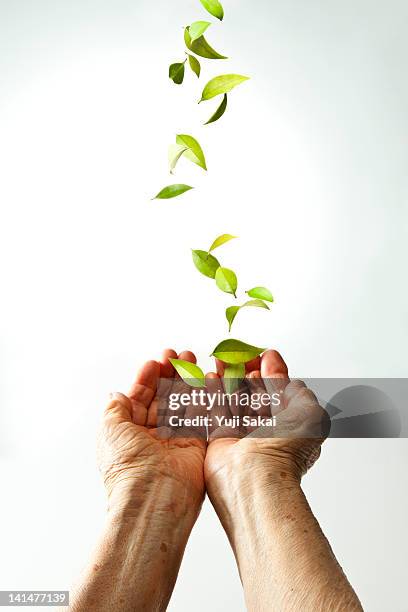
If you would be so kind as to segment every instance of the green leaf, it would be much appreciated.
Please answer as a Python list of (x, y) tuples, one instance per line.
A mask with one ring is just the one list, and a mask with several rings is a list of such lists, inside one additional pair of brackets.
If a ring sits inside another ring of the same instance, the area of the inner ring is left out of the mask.
[(216, 283), (219, 289), (224, 292), (234, 295), (236, 298), (236, 292), (238, 284), (237, 278), (235, 274), (232, 270), (225, 268), (221, 267), (217, 269), (215, 277)]
[(170, 358), (169, 360), (177, 372), (181, 377), (185, 383), (193, 387), (205, 387), (205, 376), (202, 370), (197, 365), (185, 360), (175, 359)]
[(184, 79), (185, 70), (184, 66), (185, 62), (181, 63), (175, 63), (169, 66), (169, 78), (172, 79), (175, 84), (182, 84)]
[(224, 373), (224, 386), (226, 393), (231, 394), (237, 391), (240, 387), (241, 383), (245, 377), (245, 364), (241, 363), (229, 365), (225, 368)]
[(223, 234), (216, 238), (212, 244), (208, 252), (210, 253), (217, 248), (221, 246), (229, 241), (238, 238), (235, 236), (227, 234)]
[(265, 309), (270, 310), (269, 306), (262, 300), (260, 299), (254, 299), (249, 301), (248, 301), (241, 306), (241, 308), (248, 307), (257, 307)]
[(199, 79), (201, 71), (201, 67), (200, 63), (197, 58), (189, 54), (187, 54), (188, 56), (189, 64), (192, 71), (196, 74)]
[(203, 91), (201, 101), (208, 100), (216, 96), (230, 92), (233, 88), (239, 85), (250, 78), (245, 76), (234, 74), (228, 74), (226, 75), (221, 75), (210, 80), (205, 87)]
[(204, 21), (196, 21), (189, 26), (189, 32), (191, 40), (191, 42), (193, 42), (199, 38), (201, 37), (211, 24), (210, 22)]
[(187, 147), (188, 150), (183, 153), (185, 157), (205, 170), (207, 170), (207, 168), (204, 154), (200, 145), (196, 139), (189, 135), (185, 135), (181, 134), (176, 136), (176, 140), (177, 144)]
[(224, 11), (222, 6), (219, 0), (200, 0), (201, 3), (208, 12), (212, 15), (220, 20), (222, 20), (224, 16)]
[(204, 251), (200, 250), (192, 250), (192, 256), (194, 264), (200, 273), (214, 280), (217, 270), (220, 266), (220, 264), (216, 258)]
[(247, 307), (257, 307), (269, 310), (269, 307), (262, 300), (258, 299), (254, 299), (247, 302), (240, 306), (232, 306), (226, 309), (226, 317), (229, 324), (229, 331), (231, 331), (232, 325), (234, 321), (236, 316), (241, 309)]
[(185, 27), (184, 36), (185, 43), (188, 49), (197, 55), (209, 59), (228, 59), (227, 57), (220, 54), (211, 47), (203, 35), (196, 40), (192, 42), (191, 37), (189, 31), (189, 27)]
[(173, 144), (169, 146), (169, 151), (168, 155), (169, 159), (170, 173), (173, 174), (173, 172), (176, 166), (178, 161), (185, 151), (187, 151), (188, 147), (176, 144)]
[(204, 125), (207, 125), (215, 122), (222, 117), (225, 112), (227, 107), (228, 99), (227, 94), (224, 94), (223, 100), (222, 101), (220, 105), (216, 111), (211, 117)]
[(241, 308), (238, 306), (231, 306), (226, 309), (226, 317), (229, 324), (229, 331), (231, 331), (232, 325), (236, 316)]
[(153, 199), (168, 199), (176, 197), (194, 188), (184, 184), (174, 184), (166, 187), (161, 190)]
[(271, 292), (266, 288), (264, 287), (256, 287), (245, 293), (247, 293), (249, 297), (255, 298), (268, 301), (270, 302), (274, 302), (274, 299)]
[(214, 350), (211, 356), (213, 356), (228, 364), (234, 364), (247, 363), (261, 354), (265, 349), (249, 345), (241, 341), (233, 339), (228, 339), (221, 342)]

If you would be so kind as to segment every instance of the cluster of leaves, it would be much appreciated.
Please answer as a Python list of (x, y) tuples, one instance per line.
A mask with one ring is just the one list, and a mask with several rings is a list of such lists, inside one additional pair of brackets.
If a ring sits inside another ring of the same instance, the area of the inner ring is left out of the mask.
[[(192, 259), (197, 270), (203, 275), (215, 281), (218, 288), (225, 293), (231, 294), (237, 299), (238, 280), (234, 271), (222, 266), (216, 257), (211, 252), (237, 237), (230, 234), (222, 234), (216, 238), (208, 250), (192, 250)], [(210, 354), (227, 364), (225, 369), (224, 378), (230, 381), (228, 388), (231, 393), (233, 388), (245, 375), (245, 364), (261, 354), (265, 349), (247, 344), (239, 340), (233, 339), (227, 339), (218, 344)], [(274, 299), (270, 290), (265, 287), (255, 287), (245, 292), (252, 299), (240, 305), (232, 305), (226, 309), (225, 314), (230, 332), (235, 319), (239, 311), (244, 308), (253, 307), (269, 310), (267, 302), (272, 303)], [(180, 376), (191, 386), (205, 386), (205, 377), (203, 372), (197, 365), (173, 360), (173, 364)]]
[[(176, 85), (180, 85), (184, 82), (185, 74), (185, 66), (187, 62), (192, 72), (199, 78), (201, 74), (201, 64), (198, 57), (210, 60), (226, 60), (227, 56), (220, 54), (209, 44), (204, 35), (212, 23), (208, 21), (199, 20), (184, 28), (184, 41), (187, 51), (185, 51), (186, 57), (183, 61), (172, 63), (169, 68), (169, 77)], [(219, 120), (224, 114), (228, 105), (228, 94), (236, 87), (250, 78), (237, 74), (222, 74), (210, 80), (203, 89), (199, 103), (221, 96), (222, 100), (218, 107), (204, 125), (209, 125)], [(203, 152), (196, 139), (191, 136), (183, 136), (187, 141), (182, 141), (182, 136), (177, 136), (176, 145), (171, 145), (169, 151), (170, 173), (173, 174), (178, 161), (182, 157), (186, 158), (207, 170)], [(178, 183), (163, 188), (153, 199), (170, 199), (181, 195), (194, 188), (186, 184)], [(224, 10), (219, 0), (199, 0), (204, 8), (212, 15), (220, 20), (224, 18)]]
[[(224, 60), (228, 58), (215, 50), (208, 42), (204, 35), (212, 24), (207, 21), (199, 20), (184, 28), (184, 42), (187, 49), (184, 61), (172, 63), (169, 68), (169, 78), (177, 85), (182, 85), (185, 77), (185, 66), (187, 62), (192, 72), (199, 78), (201, 74), (201, 64), (198, 57), (210, 60)], [(239, 340), (229, 338), (219, 343), (210, 354), (225, 363), (224, 383), (229, 392), (233, 391), (245, 375), (245, 364), (260, 355), (265, 349), (247, 344)], [(222, 234), (215, 239), (208, 250), (192, 250), (192, 257), (194, 265), (201, 274), (215, 281), (216, 285), (222, 292), (232, 295), (237, 299), (238, 279), (234, 271), (221, 265), (217, 258), (212, 253), (218, 248), (237, 237), (230, 234)], [(210, 80), (203, 89), (199, 103), (222, 95), (221, 103), (205, 125), (211, 124), (219, 120), (225, 113), (228, 103), (228, 94), (236, 87), (250, 78), (237, 74), (222, 74)], [(169, 171), (173, 174), (180, 159), (186, 159), (207, 171), (206, 159), (202, 148), (195, 137), (185, 134), (179, 134), (169, 148)], [(226, 308), (225, 315), (230, 333), (233, 324), (240, 310), (252, 307), (269, 310), (268, 302), (273, 302), (273, 296), (266, 287), (255, 287), (245, 292), (250, 299), (239, 305), (233, 305)], [(205, 375), (199, 366), (183, 360), (172, 359), (171, 363), (186, 383), (194, 387), (205, 387)], [(179, 196), (194, 188), (185, 184), (172, 184), (162, 189), (153, 199), (169, 199)], [(199, 0), (204, 8), (213, 16), (220, 20), (224, 18), (224, 10), (219, 0)]]

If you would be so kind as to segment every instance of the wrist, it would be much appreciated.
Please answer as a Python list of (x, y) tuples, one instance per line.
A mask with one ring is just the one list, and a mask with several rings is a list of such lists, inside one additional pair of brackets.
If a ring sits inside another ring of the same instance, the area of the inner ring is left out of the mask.
[(204, 497), (204, 491), (199, 489), (193, 484), (186, 480), (181, 481), (171, 477), (154, 473), (144, 473), (137, 480), (117, 482), (108, 492), (108, 517), (114, 520), (130, 520), (138, 518), (150, 509), (154, 516), (165, 515), (167, 522), (173, 519), (178, 520), (184, 517), (198, 516)]

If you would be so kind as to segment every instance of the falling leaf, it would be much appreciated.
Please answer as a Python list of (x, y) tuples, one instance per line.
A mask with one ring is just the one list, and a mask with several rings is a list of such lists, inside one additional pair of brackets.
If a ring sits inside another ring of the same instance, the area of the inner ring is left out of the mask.
[(219, 0), (200, 0), (201, 3), (208, 12), (212, 15), (220, 20), (222, 20), (224, 16), (224, 11), (222, 6)]
[(259, 299), (255, 299), (246, 302), (241, 306), (232, 306), (226, 309), (226, 317), (229, 324), (229, 331), (231, 331), (231, 328), (237, 314), (242, 308), (251, 307), (256, 307), (265, 309), (269, 310), (269, 306)]
[(242, 382), (245, 377), (245, 363), (239, 363), (225, 366), (224, 375), (224, 387), (227, 394), (232, 394), (238, 390)]
[(178, 161), (185, 151), (187, 151), (188, 147), (176, 144), (173, 144), (169, 146), (169, 153), (168, 155), (169, 159), (170, 173), (173, 174), (173, 172), (176, 166)]
[(188, 150), (183, 153), (185, 157), (205, 170), (207, 170), (207, 168), (204, 154), (200, 145), (196, 139), (189, 135), (180, 134), (176, 136), (176, 140), (177, 144), (187, 147)]
[(175, 84), (182, 84), (184, 79), (185, 70), (184, 66), (185, 62), (181, 63), (175, 63), (169, 66), (169, 78), (172, 79)]
[(231, 331), (231, 328), (235, 318), (241, 308), (238, 306), (231, 306), (226, 309), (226, 317), (229, 324), (229, 331)]
[(234, 74), (228, 74), (226, 75), (221, 75), (210, 80), (204, 88), (200, 102), (206, 100), (208, 100), (218, 95), (224, 94), (229, 92), (235, 87), (239, 85), (250, 78), (245, 76)]
[(228, 364), (234, 364), (247, 363), (261, 354), (265, 349), (249, 345), (241, 341), (233, 339), (228, 339), (221, 342), (214, 350), (212, 354), (215, 357)]
[(188, 56), (189, 64), (192, 71), (196, 74), (199, 79), (201, 71), (201, 67), (200, 63), (197, 58), (189, 54), (187, 54)]
[(166, 187), (161, 190), (153, 199), (168, 199), (176, 197), (194, 188), (184, 184), (174, 184)]
[(266, 288), (264, 287), (256, 287), (245, 293), (247, 293), (249, 297), (255, 298), (268, 301), (270, 302), (274, 302), (274, 299), (271, 292)]
[(192, 43), (191, 38), (189, 31), (189, 27), (186, 27), (184, 33), (184, 37), (185, 43), (188, 49), (197, 55), (209, 59), (228, 59), (227, 57), (220, 54), (211, 47), (207, 41), (204, 36), (200, 36), (200, 37)]
[(205, 376), (202, 370), (197, 365), (185, 360), (175, 359), (170, 358), (169, 360), (177, 372), (181, 377), (185, 383), (193, 387), (205, 387)]
[(216, 272), (215, 280), (218, 287), (221, 291), (234, 295), (236, 298), (236, 292), (238, 284), (237, 278), (235, 274), (232, 270), (226, 268), (220, 267)]
[(210, 22), (204, 21), (196, 21), (189, 26), (189, 33), (191, 40), (192, 43), (196, 40), (201, 37), (211, 24)]
[(194, 264), (200, 273), (214, 280), (217, 270), (220, 266), (220, 265), (217, 259), (205, 251), (199, 250), (192, 250), (192, 256)]
[(221, 118), (225, 112), (227, 107), (228, 99), (227, 94), (224, 94), (223, 100), (222, 101), (220, 105), (216, 111), (211, 117), (204, 125), (207, 125), (215, 122)]
[(227, 234), (223, 234), (216, 238), (212, 244), (208, 252), (210, 253), (217, 248), (221, 246), (229, 241), (233, 239), (236, 239), (238, 237), (231, 235)]

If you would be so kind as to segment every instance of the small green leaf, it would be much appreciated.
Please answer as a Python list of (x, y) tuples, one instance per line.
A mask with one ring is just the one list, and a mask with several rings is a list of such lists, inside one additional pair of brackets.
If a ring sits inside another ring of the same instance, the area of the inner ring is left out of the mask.
[(207, 168), (204, 154), (200, 145), (196, 139), (189, 135), (185, 135), (181, 134), (176, 136), (176, 140), (177, 144), (187, 147), (188, 150), (183, 153), (185, 157), (205, 170), (207, 170)]
[(237, 278), (235, 274), (232, 270), (225, 268), (221, 267), (217, 269), (215, 277), (216, 283), (219, 289), (224, 292), (234, 295), (236, 298), (236, 292), (238, 284)]
[(217, 248), (221, 246), (229, 241), (238, 238), (235, 236), (227, 234), (223, 234), (216, 238), (212, 244), (208, 252), (210, 253)]
[(250, 78), (245, 76), (234, 74), (228, 74), (226, 75), (221, 75), (210, 80), (204, 88), (200, 102), (206, 100), (208, 100), (216, 96), (230, 92), (233, 88), (239, 85)]
[(225, 368), (224, 373), (224, 386), (226, 393), (231, 394), (238, 390), (242, 382), (245, 377), (245, 364), (239, 363), (240, 364), (229, 365)]
[(228, 59), (227, 57), (220, 54), (211, 47), (207, 41), (204, 36), (201, 36), (192, 43), (191, 38), (189, 31), (189, 27), (185, 27), (184, 36), (185, 43), (188, 49), (197, 55), (209, 59)]
[(238, 306), (231, 306), (226, 309), (226, 317), (229, 324), (229, 331), (231, 331), (232, 325), (236, 316), (241, 308)]
[(169, 146), (169, 151), (168, 155), (169, 159), (170, 173), (173, 174), (173, 172), (176, 166), (178, 161), (185, 151), (187, 151), (188, 147), (176, 144), (173, 144)]
[(220, 105), (216, 111), (211, 117), (204, 125), (207, 125), (215, 122), (221, 118), (225, 112), (226, 111), (228, 99), (227, 94), (224, 94), (223, 100), (222, 101)]
[(200, 250), (192, 250), (192, 256), (194, 264), (200, 273), (212, 279), (214, 279), (216, 275), (217, 269), (221, 266), (216, 258), (204, 251)]
[(266, 288), (264, 287), (256, 287), (245, 293), (247, 293), (249, 297), (255, 298), (268, 301), (270, 302), (274, 302), (274, 299), (271, 292)]
[(175, 63), (169, 66), (169, 78), (172, 79), (175, 84), (182, 84), (184, 79), (185, 69), (184, 64), (185, 62), (181, 63)]
[(196, 40), (201, 37), (211, 24), (210, 22), (204, 21), (196, 21), (189, 26), (189, 32), (192, 44), (195, 40)]
[(208, 12), (212, 15), (220, 20), (222, 20), (224, 16), (224, 11), (222, 6), (219, 0), (200, 0), (201, 3)]
[(187, 54), (188, 56), (189, 64), (192, 71), (196, 74), (199, 79), (201, 71), (201, 67), (200, 63), (197, 58), (189, 54)]
[(261, 354), (265, 349), (249, 345), (241, 341), (233, 339), (228, 339), (221, 342), (214, 350), (212, 354), (215, 357), (226, 363), (231, 364), (247, 363)]
[(241, 308), (248, 307), (257, 307), (265, 309), (270, 310), (269, 306), (262, 300), (260, 299), (254, 299), (249, 301), (248, 301), (241, 306)]
[(205, 387), (205, 376), (202, 370), (197, 365), (185, 360), (175, 359), (170, 358), (169, 360), (177, 372), (181, 377), (185, 383), (193, 387)]
[(153, 199), (168, 199), (176, 197), (194, 188), (184, 184), (174, 184), (166, 187), (161, 190)]
[(229, 324), (229, 331), (231, 331), (232, 325), (234, 321), (236, 316), (241, 309), (247, 307), (257, 307), (269, 310), (268, 305), (263, 302), (263, 301), (259, 299), (255, 299), (246, 302), (241, 306), (232, 306), (226, 309), (226, 317)]

